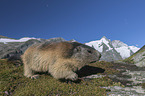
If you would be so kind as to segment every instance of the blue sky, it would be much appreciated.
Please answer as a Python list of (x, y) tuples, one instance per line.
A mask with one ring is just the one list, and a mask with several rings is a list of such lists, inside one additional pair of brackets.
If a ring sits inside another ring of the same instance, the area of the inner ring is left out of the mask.
[(83, 43), (99, 39), (105, 36), (109, 39), (114, 40), (120, 40), (125, 43), (129, 45), (138, 45), (138, 47), (142, 47), (145, 43), (145, 0), (0, 0), (0, 35), (8, 36), (9, 37), (14, 38), (31, 37), (42, 38), (46, 39), (56, 37), (62, 37), (67, 40), (74, 39), (79, 42)]

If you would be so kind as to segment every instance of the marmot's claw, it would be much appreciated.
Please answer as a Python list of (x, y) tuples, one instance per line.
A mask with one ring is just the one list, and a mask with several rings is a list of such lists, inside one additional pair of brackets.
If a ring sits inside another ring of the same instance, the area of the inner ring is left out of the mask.
[(78, 79), (78, 75), (75, 73), (73, 74), (72, 74), (66, 77), (66, 79), (70, 79), (70, 80), (74, 81)]
[(39, 77), (39, 75), (35, 75), (31, 76), (31, 79), (38, 79)]
[(85, 79), (83, 78), (77, 78), (80, 80), (85, 81)]
[(78, 78), (79, 77), (75, 77), (71, 79), (74, 81), (78, 79)]

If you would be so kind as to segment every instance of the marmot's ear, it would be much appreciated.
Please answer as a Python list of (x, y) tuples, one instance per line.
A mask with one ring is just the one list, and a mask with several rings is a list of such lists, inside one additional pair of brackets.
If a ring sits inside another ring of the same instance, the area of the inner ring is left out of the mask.
[(76, 46), (78, 47), (74, 48), (74, 52), (78, 52), (81, 51), (81, 46)]

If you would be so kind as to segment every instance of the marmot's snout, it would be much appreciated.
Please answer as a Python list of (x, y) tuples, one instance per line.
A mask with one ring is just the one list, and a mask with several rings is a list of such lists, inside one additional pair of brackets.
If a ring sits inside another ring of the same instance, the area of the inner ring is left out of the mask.
[(101, 57), (101, 53), (100, 52), (96, 52), (98, 53), (98, 59), (99, 61)]
[[(85, 53), (84, 56), (87, 56), (83, 59), (85, 60), (89, 63), (94, 63), (100, 60), (101, 56), (100, 52), (96, 50), (93, 48), (86, 46), (88, 48), (84, 48), (86, 49), (82, 51)], [(85, 52), (85, 50), (86, 50), (86, 51)]]
[(93, 56), (93, 58), (91, 62), (92, 63), (99, 61), (101, 57), (101, 53), (99, 51), (95, 50), (96, 51), (91, 54), (95, 54)]

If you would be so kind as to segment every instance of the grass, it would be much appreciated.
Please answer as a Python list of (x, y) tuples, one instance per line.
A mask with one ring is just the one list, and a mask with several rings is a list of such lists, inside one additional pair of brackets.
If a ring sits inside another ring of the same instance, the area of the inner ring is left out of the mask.
[[(23, 74), (23, 66), (17, 66), (16, 67), (15, 62), (7, 62), (9, 61), (2, 59), (4, 60), (0, 60), (0, 95), (4, 95), (23, 96), (62, 96), (100, 96), (106, 96), (106, 92), (109, 90), (105, 89), (104, 89), (100, 87), (109, 86), (113, 86), (117, 85), (121, 86), (120, 82), (113, 82), (107, 75), (116, 73), (117, 71), (109, 67), (113, 65), (111, 63), (105, 62), (103, 61), (92, 64), (92, 67), (87, 67), (90, 68), (94, 69), (97, 68), (98, 70), (98, 72), (92, 74), (95, 74), (106, 75), (105, 77), (92, 79), (87, 79), (81, 80), (78, 82), (69, 82), (63, 81), (65, 82), (60, 82), (60, 81), (55, 79), (51, 76), (47, 74), (42, 74), (40, 77), (40, 78), (33, 80), (29, 78), (24, 77)], [(83, 72), (81, 73), (77, 72), (81, 75)], [(86, 73), (86, 70), (85, 71)]]
[(141, 84), (142, 88), (144, 88), (145, 90), (145, 83), (143, 83)]

